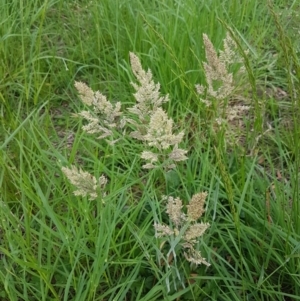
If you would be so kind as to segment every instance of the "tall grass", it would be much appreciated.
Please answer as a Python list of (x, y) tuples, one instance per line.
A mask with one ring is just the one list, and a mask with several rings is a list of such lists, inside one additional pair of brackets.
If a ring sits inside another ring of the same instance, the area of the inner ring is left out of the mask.
[[(196, 0), (132, 1), (14, 1), (3, 1), (0, 5), (1, 27), (0, 60), (0, 139), (0, 300), (273, 300), (300, 300), (299, 255), (299, 92), (299, 35), (297, 31), (297, 1), (238, 1)], [(151, 68), (156, 82), (160, 82), (162, 94), (170, 93), (170, 102), (163, 106), (179, 128), (185, 130), (184, 148), (189, 150), (188, 160), (167, 173), (162, 170), (143, 171), (140, 155), (143, 146), (126, 139), (119, 145), (112, 147), (81, 131), (82, 121), (72, 115), (84, 109), (74, 88), (74, 80), (85, 82), (95, 90), (100, 90), (109, 100), (122, 102), (125, 107), (134, 104), (133, 89), (130, 84), (134, 77), (130, 70), (129, 51), (137, 54), (145, 69)], [(195, 89), (195, 83), (206, 84), (202, 62), (206, 60), (201, 34), (206, 33), (217, 49), (221, 49), (223, 38), (229, 29), (243, 51), (247, 50), (248, 77), (244, 78), (234, 95), (237, 101), (256, 101), (262, 106), (254, 109), (257, 118), (261, 118), (261, 127), (246, 133), (250, 138), (243, 149), (237, 147), (225, 148), (222, 135), (214, 135), (209, 130), (210, 113), (201, 103)], [(195, 192), (208, 191), (204, 221), (212, 224), (197, 246), (211, 266), (192, 266), (183, 257), (177, 266), (182, 282), (158, 259), (157, 254), (164, 250), (154, 235), (153, 221), (168, 222), (162, 195), (178, 196), (186, 203)], [(106, 204), (74, 196), (72, 187), (61, 172), (61, 167), (71, 164), (83, 168), (98, 177), (105, 173), (108, 179)], [(170, 280), (170, 292), (166, 284)]]

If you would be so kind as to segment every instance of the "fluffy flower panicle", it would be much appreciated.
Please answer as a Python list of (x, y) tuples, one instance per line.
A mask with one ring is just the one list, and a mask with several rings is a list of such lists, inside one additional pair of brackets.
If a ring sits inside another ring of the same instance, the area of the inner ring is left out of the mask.
[(93, 106), (93, 111), (96, 116), (87, 111), (83, 111), (77, 115), (84, 117), (88, 121), (87, 125), (83, 126), (83, 130), (91, 134), (96, 133), (100, 133), (102, 134), (97, 138), (101, 139), (112, 135), (112, 128), (118, 128), (120, 129), (124, 127), (126, 122), (125, 118), (122, 118), (121, 105), (120, 101), (114, 105), (107, 100), (106, 96), (98, 91), (95, 92), (89, 87), (84, 83), (80, 82), (75, 82), (75, 86), (79, 93), (82, 102), (89, 106)]
[(84, 83), (83, 82), (79, 82), (75, 81), (74, 85), (78, 92), (83, 103), (89, 106), (90, 106), (93, 104), (94, 100), (94, 91), (88, 86)]
[(99, 118), (96, 117), (88, 111), (82, 111), (76, 115), (83, 117), (85, 120), (89, 121), (87, 122), (89, 123), (81, 127), (86, 132), (90, 134), (97, 134), (101, 133), (102, 134), (96, 138), (101, 139), (111, 136), (112, 136), (113, 133), (111, 129), (102, 125), (99, 122)]
[[(225, 52), (224, 53), (222, 60), (218, 57), (216, 50), (206, 34), (203, 34), (203, 39), (204, 43), (207, 62), (203, 64), (204, 68), (207, 85), (207, 94), (212, 97), (216, 99), (221, 100), (227, 97), (234, 89), (233, 84), (233, 77), (232, 73), (229, 73), (226, 63), (232, 59), (230, 58), (224, 58)], [(203, 88), (197, 84), (196, 88), (198, 92), (203, 91)]]
[(137, 102), (134, 106), (128, 109), (130, 113), (137, 115), (138, 119), (134, 118), (126, 118), (127, 122), (132, 124), (135, 128), (130, 134), (130, 136), (138, 140), (145, 142), (149, 147), (158, 149), (155, 151), (146, 150), (142, 152), (141, 158), (148, 162), (142, 166), (146, 169), (152, 169), (163, 164), (164, 168), (171, 169), (177, 166), (173, 163), (176, 162), (183, 161), (187, 159), (186, 155), (187, 151), (182, 149), (178, 148), (178, 144), (182, 141), (184, 135), (183, 131), (176, 134), (173, 133), (173, 121), (161, 107), (163, 103), (169, 101), (168, 95), (164, 97), (160, 96), (160, 87), (159, 83), (155, 84), (152, 78), (151, 70), (145, 71), (143, 69), (139, 58), (134, 54), (130, 52), (130, 61), (133, 72), (139, 84), (131, 83), (137, 92), (134, 95)]
[(188, 158), (189, 157), (185, 156), (187, 152), (187, 150), (181, 149), (179, 149), (177, 144), (176, 144), (173, 149), (171, 153), (169, 155), (169, 159), (175, 161), (175, 162), (187, 160)]
[(188, 242), (195, 243), (196, 243), (196, 238), (201, 237), (208, 228), (210, 226), (209, 223), (194, 223), (196, 224), (192, 224), (187, 230), (184, 235), (184, 240)]
[[(99, 196), (99, 192), (103, 191), (103, 190), (107, 183), (107, 180), (105, 176), (100, 176), (98, 180), (88, 172), (84, 172), (82, 169), (78, 169), (74, 166), (70, 166), (72, 168), (62, 167), (63, 174), (64, 173), (71, 183), (75, 186), (77, 190), (74, 191), (74, 195), (79, 196), (88, 196), (90, 200), (94, 200)], [(104, 193), (102, 193), (102, 196), (104, 196)]]
[(223, 42), (223, 49), (217, 53), (207, 35), (203, 35), (207, 63), (203, 63), (207, 87), (200, 85), (196, 85), (196, 90), (200, 97), (200, 101), (208, 107), (212, 105), (216, 99), (217, 101), (214, 112), (214, 119), (212, 125), (213, 132), (223, 132), (224, 142), (228, 145), (234, 146), (242, 144), (245, 139), (245, 119), (250, 120), (249, 116), (251, 107), (249, 101), (246, 99), (239, 99), (232, 97), (234, 89), (237, 85), (234, 79), (233, 75), (230, 71), (234, 63), (238, 67), (239, 67), (235, 77), (236, 80), (238, 76), (243, 74), (245, 70), (243, 57), (239, 54), (239, 50), (237, 44), (228, 32)]
[(133, 114), (137, 115), (141, 122), (143, 122), (159, 107), (164, 103), (169, 101), (169, 95), (163, 96), (165, 97), (160, 96), (160, 83), (154, 83), (151, 70), (145, 71), (143, 69), (140, 61), (138, 57), (134, 53), (130, 53), (130, 61), (132, 70), (139, 84), (131, 83), (135, 90), (134, 96), (137, 102), (133, 107), (128, 109)]
[(173, 222), (177, 229), (180, 225), (181, 225), (183, 220), (185, 219), (185, 216), (183, 212), (182, 214), (182, 209), (183, 205), (182, 204), (182, 200), (178, 198), (168, 197), (167, 209), (166, 211), (169, 216), (170, 220)]
[[(153, 163), (159, 162), (159, 158), (164, 158), (163, 154), (164, 154), (166, 150), (172, 147), (171, 151), (168, 151), (167, 160), (171, 162), (167, 164), (167, 169), (171, 169), (175, 167), (175, 164), (173, 162), (177, 162), (186, 160), (187, 158), (185, 155), (188, 151), (178, 148), (178, 145), (182, 140), (184, 134), (185, 133), (181, 132), (177, 135), (173, 134), (173, 120), (168, 118), (167, 114), (159, 107), (153, 114), (150, 118), (149, 126), (145, 135), (141, 136), (143, 141), (145, 141), (149, 146), (157, 149), (157, 154), (152, 151), (144, 151), (141, 156), (141, 157), (149, 162), (142, 167), (150, 169), (157, 166)], [(135, 132), (135, 134), (139, 134)]]
[(169, 226), (156, 223), (154, 223), (155, 233), (155, 237), (169, 236), (174, 235), (174, 230), (172, 230)]
[(202, 192), (194, 195), (187, 206), (187, 214), (188, 218), (192, 221), (196, 221), (201, 217), (205, 210), (204, 211), (204, 206), (207, 195), (207, 192)]
[(219, 53), (219, 58), (221, 62), (225, 63), (225, 64), (227, 67), (227, 69), (230, 65), (238, 63), (243, 63), (243, 61), (238, 52), (237, 45), (230, 35), (228, 31), (225, 38), (223, 41), (223, 50), (220, 50)]
[[(182, 202), (179, 198), (165, 197), (162, 199), (167, 199), (167, 207), (166, 211), (172, 224), (170, 226), (162, 224), (156, 223), (154, 225), (156, 237), (161, 237), (168, 241), (171, 247), (167, 255), (167, 258), (172, 252), (174, 259), (176, 256), (175, 247), (179, 242), (184, 252), (184, 256), (188, 261), (197, 265), (202, 264), (209, 266), (209, 263), (202, 257), (200, 252), (195, 249), (195, 244), (197, 243), (197, 239), (201, 237), (209, 227), (209, 223), (199, 223), (195, 221), (202, 216), (204, 209), (204, 203), (207, 195), (206, 191), (201, 193), (198, 193), (193, 196), (187, 208), (187, 215), (182, 210), (183, 206)], [(173, 240), (175, 235), (175, 241)]]
[[(197, 84), (196, 86), (196, 90), (199, 95), (204, 95), (207, 90), (207, 97), (211, 97), (219, 100), (223, 100), (231, 94), (234, 88), (233, 74), (229, 72), (230, 66), (237, 63), (241, 64), (243, 61), (241, 57), (239, 56), (237, 46), (235, 42), (231, 37), (229, 33), (227, 33), (225, 38), (223, 41), (223, 50), (220, 51), (218, 55), (212, 43), (206, 34), (203, 34), (203, 39), (205, 50), (207, 62), (203, 63), (207, 86), (206, 90), (204, 86)], [(200, 99), (206, 106), (210, 106), (211, 102), (206, 99)], [(242, 66), (239, 71), (240, 73), (244, 71), (244, 69)]]
[(144, 139), (148, 144), (149, 146), (153, 146), (159, 149), (166, 149), (172, 146), (177, 145), (181, 142), (185, 132), (181, 132), (175, 136), (172, 132), (173, 124), (173, 120), (168, 118), (167, 114), (166, 114), (162, 108), (158, 108), (151, 116), (147, 133), (144, 137)]
[(184, 252), (184, 257), (185, 255), (186, 260), (196, 265), (200, 265), (203, 264), (207, 266), (210, 266), (210, 263), (207, 262), (205, 258), (202, 257), (201, 252), (200, 252), (192, 247), (188, 247), (187, 250), (187, 252)]

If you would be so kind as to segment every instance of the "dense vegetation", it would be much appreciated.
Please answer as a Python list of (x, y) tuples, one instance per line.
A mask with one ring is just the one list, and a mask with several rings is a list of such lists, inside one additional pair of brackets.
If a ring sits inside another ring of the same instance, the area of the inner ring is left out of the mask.
[[(299, 202), (300, 126), (300, 64), (299, 5), (297, 1), (227, 0), (101, 0), (43, 0), (31, 1), (3, 0), (0, 5), (0, 210), (0, 300), (217, 300), (267, 300), (300, 300), (300, 206)], [(74, 86), (75, 81), (84, 82), (95, 91), (99, 91), (115, 104), (119, 100), (124, 108), (135, 105), (134, 88), (130, 83), (136, 81), (129, 59), (129, 52), (135, 53), (145, 70), (151, 69), (154, 81), (161, 84), (161, 95), (169, 94), (169, 101), (161, 106), (174, 121), (174, 131), (185, 131), (180, 147), (186, 150), (188, 159), (177, 163), (174, 169), (167, 171), (163, 168), (143, 169), (144, 160), (140, 157), (145, 145), (126, 136), (113, 146), (81, 130), (86, 121), (73, 114), (87, 109)], [(223, 41), (228, 32), (237, 45), (237, 53), (245, 66), (244, 74), (238, 73), (241, 64), (232, 66), (235, 88), (226, 99), (226, 104), (252, 107), (231, 130), (238, 132), (216, 131), (215, 119), (219, 103), (215, 101), (209, 108), (200, 100), (210, 95), (199, 96), (195, 84), (208, 85), (204, 61), (208, 62), (202, 35), (207, 35), (218, 52), (223, 49)], [(178, 249), (177, 261), (167, 256), (169, 244), (155, 237), (154, 222), (169, 223), (164, 195), (180, 198), (186, 206), (192, 196), (200, 192), (207, 192), (205, 211), (200, 220), (211, 225), (195, 245), (211, 266), (190, 264)], [(74, 195), (74, 189), (62, 171), (62, 167), (74, 165), (99, 178), (103, 173), (108, 180), (103, 199), (92, 199)]]

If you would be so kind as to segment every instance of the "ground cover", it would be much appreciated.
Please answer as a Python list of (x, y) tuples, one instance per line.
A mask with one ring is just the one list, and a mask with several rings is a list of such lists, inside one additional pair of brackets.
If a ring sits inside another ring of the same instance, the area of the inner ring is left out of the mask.
[[(217, 1), (175, 0), (153, 1), (61, 1), (3, 1), (0, 5), (1, 25), (0, 62), (0, 240), (0, 300), (299, 300), (300, 275), (299, 162), (299, 91), (300, 66), (299, 5), (296, 1)], [(106, 139), (97, 139), (99, 133), (90, 134), (82, 127), (88, 125), (86, 115), (77, 116), (83, 111), (96, 113), (74, 82), (81, 82), (106, 97), (105, 105), (121, 103), (121, 111), (127, 119), (127, 127), (121, 127), (121, 115), (115, 114), (103, 126), (110, 125)], [(133, 108), (137, 104), (139, 88), (148, 86), (153, 79), (152, 99), (160, 84), (159, 95), (170, 99), (151, 109), (143, 121)], [(142, 83), (142, 70), (152, 72), (152, 78)], [(235, 53), (226, 53), (226, 37)], [(149, 131), (155, 121), (164, 120), (155, 130)], [(164, 138), (159, 140), (158, 134), (162, 128), (166, 130)], [(134, 68), (133, 57), (140, 62), (140, 68)], [(221, 58), (225, 58), (235, 58), (230, 64)], [(193, 199), (198, 213), (193, 213)]]

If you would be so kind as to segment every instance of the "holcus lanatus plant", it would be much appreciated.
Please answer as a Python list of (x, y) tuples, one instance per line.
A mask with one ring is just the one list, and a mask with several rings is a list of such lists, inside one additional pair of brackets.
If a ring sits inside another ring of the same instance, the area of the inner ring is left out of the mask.
[[(82, 103), (91, 108), (76, 115), (82, 117), (88, 122), (81, 128), (89, 134), (96, 134), (97, 139), (105, 140), (109, 145), (122, 143), (123, 139), (134, 139), (143, 143), (144, 149), (139, 156), (147, 162), (141, 166), (145, 169), (161, 167), (166, 171), (176, 167), (176, 163), (187, 159), (187, 151), (179, 147), (184, 135), (184, 130), (174, 134), (174, 122), (167, 114), (162, 105), (169, 101), (169, 96), (160, 96), (160, 84), (153, 81), (152, 72), (143, 70), (139, 58), (134, 54), (130, 52), (130, 64), (137, 83), (131, 83), (135, 91), (134, 96), (136, 104), (124, 110), (120, 102), (112, 103), (99, 91), (94, 92), (89, 86), (81, 82), (74, 82)], [(197, 222), (204, 212), (204, 204), (208, 193), (202, 192), (194, 195), (188, 205), (186, 213), (182, 211), (183, 207), (182, 202), (179, 198), (165, 197), (167, 201), (167, 211), (170, 221), (170, 226), (155, 222), (154, 226), (157, 238), (169, 243), (170, 249), (166, 257), (173, 256), (176, 266), (176, 256), (181, 256), (191, 263), (197, 265), (203, 264), (209, 266), (209, 264), (196, 248), (197, 241), (204, 233), (209, 226), (208, 223)], [(63, 167), (62, 170), (71, 183), (77, 188), (73, 193), (77, 196), (87, 197), (91, 200), (101, 199), (105, 196), (109, 200), (109, 192), (106, 196), (104, 191), (107, 180), (104, 174), (97, 179), (89, 173), (72, 165), (71, 168)]]
[(162, 104), (169, 101), (168, 95), (164, 96), (160, 96), (160, 84), (153, 81), (151, 70), (143, 71), (139, 58), (134, 54), (130, 52), (130, 60), (132, 71), (139, 84), (131, 83), (136, 92), (133, 94), (136, 100), (136, 104), (126, 110), (121, 111), (121, 103), (111, 104), (101, 92), (97, 91), (95, 92), (85, 84), (81, 82), (75, 82), (75, 86), (83, 103), (92, 107), (92, 111), (83, 111), (77, 114), (87, 120), (88, 124), (83, 126), (83, 130), (90, 134), (101, 134), (96, 138), (100, 139), (110, 137), (112, 140), (105, 140), (111, 144), (116, 143), (120, 139), (114, 139), (114, 134), (118, 131), (123, 131), (122, 136), (126, 134), (124, 130), (126, 123), (131, 124), (135, 129), (128, 134), (134, 138), (143, 142), (147, 149), (142, 152), (141, 156), (147, 163), (143, 165), (143, 168), (150, 169), (161, 166), (167, 169), (175, 168), (175, 163), (187, 159), (186, 155), (187, 151), (178, 147), (181, 142), (184, 135), (183, 131), (177, 134), (173, 134), (173, 121), (162, 108)]
[[(206, 85), (196, 84), (196, 91), (200, 96), (200, 100), (208, 108), (212, 107), (213, 116), (212, 125), (214, 132), (224, 131), (225, 144), (234, 145), (241, 144), (245, 134), (245, 118), (249, 119), (249, 115), (251, 108), (248, 100), (244, 99), (240, 100), (235, 98), (234, 91), (237, 86), (237, 78), (242, 78), (245, 72), (244, 62), (242, 58), (239, 54), (238, 48), (235, 42), (231, 37), (228, 32), (223, 42), (223, 49), (217, 53), (212, 43), (206, 34), (203, 34), (203, 39), (207, 62), (202, 63), (205, 73)], [(234, 78), (232, 70), (233, 65), (237, 70)]]
[(164, 200), (167, 200), (167, 209), (166, 211), (170, 220), (170, 225), (155, 223), (154, 227), (156, 231), (156, 237), (162, 237), (169, 242), (170, 249), (167, 255), (168, 258), (171, 254), (176, 262), (176, 255), (175, 248), (179, 245), (184, 251), (184, 256), (188, 261), (197, 265), (202, 264), (209, 266), (210, 264), (202, 257), (200, 252), (195, 250), (195, 245), (197, 242), (197, 238), (201, 237), (209, 226), (209, 223), (198, 223), (197, 220), (201, 217), (204, 212), (204, 206), (207, 195), (206, 191), (194, 195), (187, 206), (187, 213), (184, 214), (182, 201), (180, 198), (164, 197)]
[[(203, 235), (210, 225), (208, 223), (198, 222), (205, 210), (204, 207), (207, 195), (206, 191), (193, 195), (188, 205), (186, 205), (186, 214), (183, 210), (183, 201), (179, 198), (170, 197), (165, 196), (162, 200), (167, 200), (166, 211), (169, 218), (169, 225), (156, 222), (154, 224), (155, 232), (155, 236), (163, 242), (160, 245), (160, 250), (158, 256), (158, 261), (161, 265), (161, 259), (164, 258), (162, 262), (166, 267), (168, 269), (173, 269), (178, 279), (185, 286), (177, 266), (177, 257), (181, 255), (185, 257), (185, 259), (196, 266), (202, 264), (209, 266), (211, 265), (202, 256), (200, 251), (195, 248), (199, 238)], [(163, 250), (165, 247), (169, 249), (165, 257), (163, 255)], [(167, 276), (167, 284), (168, 290), (170, 290), (169, 283), (169, 279)]]

